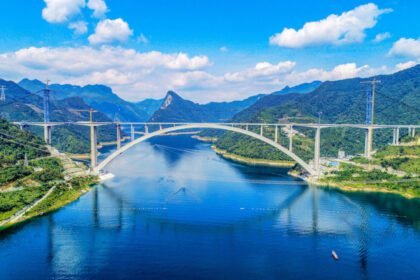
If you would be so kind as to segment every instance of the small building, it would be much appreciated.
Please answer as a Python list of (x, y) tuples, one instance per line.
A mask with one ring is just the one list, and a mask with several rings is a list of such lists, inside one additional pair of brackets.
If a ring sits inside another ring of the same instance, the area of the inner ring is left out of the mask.
[(346, 157), (345, 152), (346, 151), (341, 150), (339, 150), (338, 153), (338, 159), (345, 159), (345, 155)]

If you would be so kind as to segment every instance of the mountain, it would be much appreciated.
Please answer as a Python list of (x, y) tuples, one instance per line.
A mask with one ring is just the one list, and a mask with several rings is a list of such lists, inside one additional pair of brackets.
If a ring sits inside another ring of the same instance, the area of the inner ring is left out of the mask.
[(302, 93), (302, 94), (311, 92), (318, 88), (322, 83), (321, 81), (312, 81), (314, 82), (306, 83), (305, 83), (292, 87), (287, 86), (281, 90), (276, 92), (274, 92), (271, 94), (278, 95), (282, 95), (292, 93)]
[[(43, 100), (41, 96), (32, 93), (24, 89), (12, 81), (5, 81), (0, 79), (0, 86), (3, 85), (7, 87), (6, 96), (6, 101), (0, 104), (1, 110), (0, 117), (12, 121), (43, 121)], [(52, 145), (64, 152), (81, 153), (89, 152), (89, 130), (87, 127), (73, 126), (59, 126), (53, 128), (52, 139)], [(89, 120), (89, 112), (77, 112), (76, 110), (89, 110), (91, 107), (85, 103), (83, 99), (79, 97), (70, 97), (59, 100), (52, 99), (50, 103), (50, 120), (55, 122), (74, 121), (84, 121)], [(100, 141), (112, 141), (115, 137), (115, 130), (110, 126), (105, 126), (99, 128)], [(105, 114), (98, 112), (94, 115), (95, 121), (112, 121)], [(42, 138), (42, 128), (32, 127), (27, 128)]]
[[(358, 78), (324, 82), (310, 93), (302, 94), (269, 95), (262, 98), (252, 106), (235, 115), (232, 119), (233, 122), (267, 122), (271, 123), (284, 122), (317, 122), (319, 112), (323, 112), (321, 122), (326, 123), (365, 123), (366, 107), (366, 92), (371, 90), (370, 86), (362, 83), (375, 79), (382, 81), (377, 85), (375, 99), (375, 124), (420, 124), (420, 64), (412, 68), (389, 75), (380, 75), (366, 79)], [(364, 144), (364, 131), (352, 129), (334, 129), (330, 128), (322, 130), (322, 155), (336, 156), (338, 150), (343, 150), (350, 154), (362, 153)], [(243, 147), (251, 145), (249, 138), (228, 133), (221, 136), (215, 145), (233, 153), (240, 152), (243, 157), (248, 155)], [(375, 137), (374, 146), (379, 147), (390, 141), (392, 132), (388, 130), (379, 130), (374, 135), (380, 135), (384, 137)], [(275, 151), (265, 153), (256, 149), (252, 155), (258, 155), (262, 158), (272, 158)], [(303, 131), (308, 141), (313, 141), (313, 131)], [(306, 155), (302, 151), (302, 156)]]
[(136, 107), (141, 111), (146, 112), (147, 115), (151, 116), (159, 109), (162, 104), (164, 100), (165, 99), (145, 99), (145, 100), (135, 103)]
[(184, 122), (222, 122), (228, 120), (237, 113), (250, 106), (262, 97), (264, 95), (256, 95), (240, 101), (224, 102), (213, 102), (206, 104), (198, 104), (188, 100), (183, 99), (179, 95), (172, 91), (169, 91), (161, 104), (160, 108), (155, 112), (150, 119), (150, 121)]
[[(71, 97), (78, 97), (82, 98), (84, 102), (95, 109), (100, 111), (107, 115), (109, 119), (123, 121), (146, 121), (150, 116), (148, 113), (142, 110), (134, 104), (124, 100), (114, 93), (111, 88), (103, 85), (93, 85), (81, 86), (65, 84), (64, 85), (58, 84), (53, 84), (48, 87), (52, 90), (51, 96), (57, 100), (60, 100)], [(31, 92), (36, 92), (45, 87), (45, 84), (38, 80), (32, 80), (24, 79), (18, 83), (23, 88)]]

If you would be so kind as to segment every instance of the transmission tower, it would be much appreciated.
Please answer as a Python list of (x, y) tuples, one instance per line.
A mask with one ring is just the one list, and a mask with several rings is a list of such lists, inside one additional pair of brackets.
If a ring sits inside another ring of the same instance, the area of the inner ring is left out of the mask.
[(376, 84), (381, 82), (381, 81), (374, 78), (373, 80), (360, 82), (363, 84), (371, 84), (371, 91), (367, 90), (366, 116), (366, 123), (370, 126), (367, 133), (367, 141), (366, 146), (367, 148), (365, 152), (367, 157), (367, 158), (371, 158), (372, 152), (373, 137), (374, 119), (374, 114), (375, 96)]
[(1, 87), (0, 85), (0, 102), (5, 102), (6, 100), (6, 95), (5, 90), (6, 92), (6, 87), (2, 85)]
[(372, 79), (374, 80), (360, 82), (363, 84), (371, 84), (371, 90), (370, 92), (368, 88), (367, 90), (367, 94), (366, 111), (366, 124), (374, 125), (374, 108), (375, 96), (376, 84), (381, 82), (380, 80)]

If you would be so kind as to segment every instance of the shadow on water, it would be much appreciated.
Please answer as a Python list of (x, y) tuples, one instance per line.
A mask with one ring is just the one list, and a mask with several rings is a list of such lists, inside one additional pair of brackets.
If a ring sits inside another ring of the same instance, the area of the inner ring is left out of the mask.
[[(168, 136), (154, 137), (148, 141), (153, 147), (154, 151), (162, 155), (169, 167), (174, 167), (187, 153), (188, 155), (188, 150), (195, 150), (197, 145), (202, 144), (197, 140), (193, 139), (190, 135), (180, 135), (176, 136)], [(170, 152), (164, 147), (171, 147)]]
[(387, 215), (394, 219), (398, 222), (404, 225), (408, 225), (420, 231), (420, 199), (418, 198), (408, 199), (396, 194), (382, 193), (373, 193), (353, 192), (348, 193), (343, 193), (354, 201), (360, 203), (367, 203), (373, 206), (380, 214)]

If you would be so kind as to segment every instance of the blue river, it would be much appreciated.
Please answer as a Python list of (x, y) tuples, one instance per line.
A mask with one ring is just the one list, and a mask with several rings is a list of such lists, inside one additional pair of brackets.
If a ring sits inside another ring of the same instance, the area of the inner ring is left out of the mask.
[[(222, 159), (213, 152), (208, 144), (201, 143), (186, 136), (161, 137), (137, 146), (111, 163), (108, 169), (116, 177), (96, 187), (78, 200), (54, 213), (36, 219), (0, 234), (0, 279), (226, 279), (420, 279), (420, 199), (408, 200), (396, 195), (373, 193), (347, 193), (336, 190), (314, 187), (287, 175), (287, 170), (281, 169), (244, 166)], [(340, 260), (334, 260), (330, 254), (334, 249)]]

